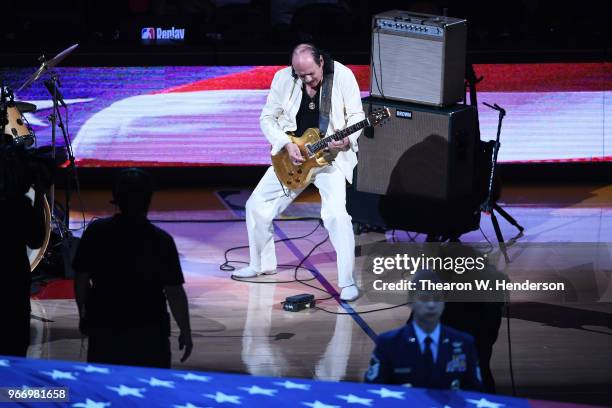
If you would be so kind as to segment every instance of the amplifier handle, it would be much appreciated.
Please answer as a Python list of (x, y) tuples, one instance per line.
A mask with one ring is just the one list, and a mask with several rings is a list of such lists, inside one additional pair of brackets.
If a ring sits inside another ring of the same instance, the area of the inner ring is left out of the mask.
[(442, 20), (439, 16), (430, 14), (414, 12), (406, 11), (407, 12), (402, 12), (401, 11), (400, 16), (404, 16), (413, 17), (423, 18), (427, 20), (431, 20), (438, 21)]

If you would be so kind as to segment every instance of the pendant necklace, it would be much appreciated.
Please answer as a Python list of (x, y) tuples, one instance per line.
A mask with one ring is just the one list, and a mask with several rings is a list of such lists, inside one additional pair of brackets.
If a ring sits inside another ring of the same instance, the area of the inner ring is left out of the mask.
[(306, 88), (305, 86), (303, 92), (307, 93), (306, 94), (310, 100), (310, 101), (308, 104), (308, 106), (309, 110), (314, 111), (316, 108), (315, 98), (316, 98), (318, 94), (318, 90), (312, 98), (310, 95), (309, 96), (306, 90)]
[(308, 105), (308, 108), (311, 110), (315, 110), (316, 106), (316, 105), (313, 99), (311, 97), (311, 100)]

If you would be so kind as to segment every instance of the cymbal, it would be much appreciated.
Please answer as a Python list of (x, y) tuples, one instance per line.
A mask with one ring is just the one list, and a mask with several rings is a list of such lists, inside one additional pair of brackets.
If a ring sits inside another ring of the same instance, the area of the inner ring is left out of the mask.
[(77, 43), (66, 49), (61, 52), (51, 59), (47, 61), (43, 61), (40, 66), (26, 81), (17, 91), (18, 92), (28, 87), (37, 80), (38, 80), (43, 73), (47, 70), (57, 66), (60, 62), (77, 48), (79, 44)]
[(69, 47), (55, 56), (55, 57), (48, 61), (47, 62), (47, 66), (48, 68), (52, 68), (59, 64), (62, 60), (70, 54), (77, 48), (79, 44), (78, 43)]
[(34, 104), (26, 102), (19, 101), (15, 101), (13, 102), (16, 108), (22, 113), (29, 113), (36, 112), (37, 108)]

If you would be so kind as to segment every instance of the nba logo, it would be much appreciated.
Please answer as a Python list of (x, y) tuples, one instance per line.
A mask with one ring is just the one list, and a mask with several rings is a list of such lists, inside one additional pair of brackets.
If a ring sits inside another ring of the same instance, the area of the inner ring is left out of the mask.
[(147, 28), (143, 28), (141, 31), (141, 39), (144, 40), (154, 40), (155, 38), (155, 30), (153, 27), (149, 27)]

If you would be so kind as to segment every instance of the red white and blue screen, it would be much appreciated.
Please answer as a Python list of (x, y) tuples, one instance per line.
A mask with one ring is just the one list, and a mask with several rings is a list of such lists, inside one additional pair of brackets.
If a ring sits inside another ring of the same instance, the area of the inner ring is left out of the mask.
[[(280, 66), (214, 66), (188, 67), (169, 66), (165, 67), (67, 67), (55, 69), (61, 81), (61, 90), (68, 107), (68, 115), (62, 110), (72, 141), (74, 153), (80, 166), (112, 167), (117, 166), (209, 166), (264, 165), (270, 163), (270, 146), (259, 128), (259, 116), (266, 99), (272, 78)], [(476, 75), (485, 77), (478, 85), (478, 101), (501, 105), (507, 112), (502, 125), (500, 162), (532, 162), (611, 161), (612, 157), (612, 72), (610, 63), (550, 63), (546, 64), (475, 64)], [(16, 94), (16, 99), (37, 104), (37, 112), (24, 114), (35, 133), (38, 147), (51, 144), (51, 127), (48, 119), (52, 105), (41, 78), (30, 87)], [(481, 139), (486, 140), (495, 139), (499, 113), (479, 104)], [(4, 79), (14, 90), (32, 74), (32, 68), (3, 69)], [(369, 94), (369, 66), (351, 65), (364, 97)], [(63, 144), (62, 135), (58, 134), (58, 143)]]

